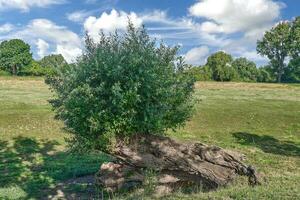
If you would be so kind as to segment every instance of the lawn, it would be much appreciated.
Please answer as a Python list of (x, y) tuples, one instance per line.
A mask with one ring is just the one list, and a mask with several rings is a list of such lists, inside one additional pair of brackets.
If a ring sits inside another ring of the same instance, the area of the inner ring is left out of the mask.
[[(183, 129), (167, 133), (179, 140), (199, 141), (242, 152), (248, 157), (246, 162), (255, 165), (260, 172), (264, 173), (266, 181), (262, 186), (249, 187), (243, 177), (239, 178), (231, 185), (216, 191), (187, 194), (179, 192), (171, 195), (168, 199), (300, 199), (300, 85), (273, 84), (200, 82), (196, 84), (196, 96), (198, 100), (194, 116)], [(103, 162), (109, 160), (109, 156), (99, 153), (73, 156), (68, 153), (64, 139), (67, 135), (62, 128), (62, 123), (53, 119), (54, 115), (47, 101), (52, 95), (41, 78), (22, 78), (0, 77), (0, 199), (80, 199), (97, 198), (97, 194), (102, 194), (91, 185), (92, 176)], [(117, 199), (152, 199), (151, 194), (138, 190), (129, 194), (123, 195), (115, 195)]]

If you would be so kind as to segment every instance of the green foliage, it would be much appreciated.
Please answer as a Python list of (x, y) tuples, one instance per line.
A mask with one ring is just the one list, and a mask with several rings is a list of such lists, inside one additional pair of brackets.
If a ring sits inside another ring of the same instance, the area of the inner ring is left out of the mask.
[(218, 81), (230, 81), (235, 79), (237, 75), (233, 67), (232, 68), (232, 63), (233, 59), (232, 56), (224, 52), (220, 51), (208, 57), (206, 66), (207, 65), (210, 68), (212, 72), (212, 76), (213, 80)]
[(238, 80), (246, 82), (256, 82), (258, 78), (259, 74), (259, 72), (257, 68), (255, 63), (246, 59), (247, 58), (237, 58), (239, 59), (235, 59), (232, 64), (233, 68), (234, 68), (238, 75)]
[(300, 16), (299, 16), (295, 18), (295, 19), (292, 23), (291, 28), (291, 32), (290, 36), (291, 38), (291, 42), (290, 47), (291, 45), (290, 53), (291, 57), (295, 59), (296, 58), (300, 56)]
[[(284, 80), (289, 79), (294, 79), (292, 78), (288, 78), (287, 75), (290, 74), (285, 63), (286, 60), (289, 55), (294, 58), (298, 56), (300, 51), (300, 21), (299, 16), (293, 23), (287, 22), (282, 22), (277, 25), (270, 30), (265, 33), (263, 39), (257, 42), (257, 50), (260, 55), (266, 56), (269, 58), (273, 71), (277, 78), (277, 82), (281, 82), (283, 78)], [(289, 74), (284, 75), (285, 71)]]
[(0, 76), (9, 76), (12, 75), (8, 72), (0, 69)]
[(289, 64), (285, 70), (283, 77), (282, 76), (283, 82), (292, 83), (300, 83), (300, 57), (297, 58), (293, 59), (292, 59)]
[(192, 102), (192, 95), (194, 88), (194, 80), (185, 69), (185, 65), (181, 65), (176, 62), (178, 48), (171, 48), (161, 44), (158, 48), (155, 41), (150, 38), (144, 28), (135, 29), (130, 23), (127, 32), (122, 36), (117, 34), (106, 36), (102, 34), (99, 43), (94, 43), (87, 35), (86, 44), (86, 52), (77, 63), (66, 69), (59, 69), (57, 76), (51, 78), (46, 81), (57, 94), (57, 98), (51, 102), (57, 113), (57, 117), (65, 122), (66, 127), (74, 136), (71, 142), (72, 147), (81, 146), (88, 150), (93, 149), (109, 150), (109, 145), (117, 138), (141, 133), (146, 134), (163, 134), (167, 129), (179, 127), (191, 116)]
[(32, 61), (32, 63), (28, 66), (22, 69), (22, 71), (18, 74), (22, 75), (31, 76), (43, 76), (47, 75), (50, 76), (54, 74), (55, 72), (53, 68), (47, 67), (42, 67), (38, 62), (34, 61)]
[(272, 77), (270, 72), (269, 71), (266, 67), (260, 67), (258, 70), (257, 82), (263, 82), (267, 83), (269, 82), (273, 82), (275, 81), (275, 77)]
[(212, 73), (210, 68), (206, 65), (197, 67), (192, 67), (189, 69), (189, 73), (191, 73), (194, 77), (196, 81), (208, 81), (212, 80)]
[(54, 54), (46, 56), (39, 61), (39, 64), (44, 68), (54, 68), (63, 67), (68, 64), (67, 63), (63, 56), (61, 54), (55, 55), (57, 54)]
[(14, 75), (17, 75), (22, 69), (30, 64), (33, 59), (32, 60), (32, 55), (30, 52), (30, 46), (23, 41), (19, 39), (14, 39), (7, 41), (3, 41), (0, 45), (0, 69), (3, 70), (7, 71)]

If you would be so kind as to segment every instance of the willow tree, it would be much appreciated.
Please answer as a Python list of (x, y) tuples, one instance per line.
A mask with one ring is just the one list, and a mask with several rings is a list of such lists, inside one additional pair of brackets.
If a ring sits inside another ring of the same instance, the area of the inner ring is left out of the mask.
[(156, 41), (150, 38), (144, 27), (136, 28), (130, 23), (127, 32), (123, 34), (99, 35), (99, 42), (94, 42), (88, 35), (86, 39), (86, 50), (82, 57), (75, 64), (60, 70), (56, 76), (47, 80), (57, 97), (51, 101), (59, 119), (63, 120), (67, 129), (73, 136), (70, 144), (79, 149), (98, 149), (109, 152), (111, 146), (115, 140), (132, 136), (136, 134), (164, 134), (166, 130), (176, 128), (184, 124), (191, 115), (192, 103), (192, 95), (194, 88), (194, 81), (182, 66), (178, 66), (177, 57), (178, 47), (169, 47), (163, 44), (158, 45)]

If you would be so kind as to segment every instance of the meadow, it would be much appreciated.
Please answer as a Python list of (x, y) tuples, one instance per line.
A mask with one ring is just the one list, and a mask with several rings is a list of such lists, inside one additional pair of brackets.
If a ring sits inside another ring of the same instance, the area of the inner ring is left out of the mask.
[[(169, 131), (170, 136), (179, 140), (197, 141), (237, 151), (246, 155), (247, 159), (246, 163), (251, 163), (264, 174), (265, 180), (263, 185), (255, 187), (249, 187), (243, 176), (239, 178), (226, 188), (221, 188), (217, 191), (192, 193), (187, 194), (180, 192), (170, 195), (167, 199), (300, 199), (300, 85), (294, 84), (233, 83), (197, 82), (195, 95), (198, 99), (193, 118), (182, 128), (175, 132)], [(42, 78), (14, 77), (0, 77), (0, 199), (80, 199), (101, 198), (103, 192), (93, 187), (93, 174), (98, 171), (100, 164), (111, 159), (103, 153), (94, 153), (74, 156), (68, 153), (64, 138), (69, 136), (64, 130), (62, 122), (55, 120), (53, 111), (47, 101), (52, 95)], [(131, 193), (119, 195), (115, 194), (115, 199), (150, 199), (154, 198), (148, 190), (139, 189)]]

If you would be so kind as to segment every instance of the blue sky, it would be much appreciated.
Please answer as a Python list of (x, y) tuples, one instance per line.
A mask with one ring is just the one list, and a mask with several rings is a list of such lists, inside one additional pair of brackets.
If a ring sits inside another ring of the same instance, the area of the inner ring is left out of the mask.
[(107, 33), (116, 29), (125, 30), (128, 15), (136, 26), (145, 24), (151, 36), (156, 38), (170, 45), (181, 45), (180, 53), (186, 57), (186, 61), (191, 64), (204, 64), (208, 55), (221, 49), (237, 57), (245, 57), (254, 61), (260, 65), (268, 61), (255, 53), (256, 41), (262, 37), (263, 33), (275, 24), (283, 20), (291, 20), (296, 16), (300, 15), (300, 1), (296, 0), (176, 0), (75, 0), (0, 0), (0, 41), (15, 38), (20, 38), (30, 44), (35, 58), (39, 59), (48, 54), (61, 53), (70, 63), (83, 52), (84, 47), (83, 38), (86, 31), (97, 42), (99, 30), (102, 30)]

